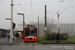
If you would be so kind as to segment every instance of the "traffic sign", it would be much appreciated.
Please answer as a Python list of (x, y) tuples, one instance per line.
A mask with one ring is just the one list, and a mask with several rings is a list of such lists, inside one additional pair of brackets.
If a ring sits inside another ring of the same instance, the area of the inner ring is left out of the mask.
[(45, 32), (47, 29), (47, 27), (44, 27)]

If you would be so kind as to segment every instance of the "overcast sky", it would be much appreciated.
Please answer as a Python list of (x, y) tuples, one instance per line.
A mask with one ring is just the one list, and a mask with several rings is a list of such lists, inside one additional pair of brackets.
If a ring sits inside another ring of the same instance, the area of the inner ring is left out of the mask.
[[(58, 10), (60, 14), (61, 12), (60, 19), (60, 23), (75, 23), (75, 0), (74, 0), (73, 1), (73, 2), (70, 1), (72, 1), (72, 0), (67, 0), (63, 0), (63, 2), (58, 2), (62, 0), (33, 0), (32, 1), (32, 5), (33, 13), (33, 17), (32, 19), (31, 8), (30, 0), (13, 0), (15, 5), (14, 4), (13, 15), (13, 20), (17, 25), (16, 24), (17, 27), (15, 28), (18, 28), (18, 24), (22, 24), (23, 19), (22, 21), (23, 17), (24, 16), (18, 15), (16, 14), (19, 13), (24, 13), (25, 17), (25, 22), (28, 23), (33, 20), (33, 21), (37, 22), (37, 17), (39, 16), (41, 21), (42, 20), (44, 19), (44, 6), (47, 5), (47, 17), (51, 19), (53, 19), (57, 21), (57, 15), (53, 15), (57, 13)], [(5, 18), (10, 18), (11, 16), (11, 8), (10, 10), (11, 6), (10, 7), (11, 0), (0, 0), (0, 28), (9, 29), (10, 27), (10, 20), (5, 20)], [(63, 9), (71, 2), (72, 3), (71, 4), (63, 11)], [(21, 4), (22, 5), (17, 5), (17, 4)]]

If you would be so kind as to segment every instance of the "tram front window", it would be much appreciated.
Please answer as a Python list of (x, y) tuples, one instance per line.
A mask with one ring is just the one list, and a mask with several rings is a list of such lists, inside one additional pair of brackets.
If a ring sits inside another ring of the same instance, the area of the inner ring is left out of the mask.
[(32, 30), (31, 30), (27, 28), (25, 30), (25, 36), (36, 36), (37, 34), (37, 29), (35, 28)]

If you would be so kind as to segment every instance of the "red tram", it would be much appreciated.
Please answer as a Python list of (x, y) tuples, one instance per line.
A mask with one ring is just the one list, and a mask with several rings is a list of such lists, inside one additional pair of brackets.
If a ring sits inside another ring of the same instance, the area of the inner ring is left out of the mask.
[(24, 28), (24, 41), (27, 42), (34, 42), (35, 41), (36, 43), (37, 39), (37, 27), (32, 26), (28, 26)]

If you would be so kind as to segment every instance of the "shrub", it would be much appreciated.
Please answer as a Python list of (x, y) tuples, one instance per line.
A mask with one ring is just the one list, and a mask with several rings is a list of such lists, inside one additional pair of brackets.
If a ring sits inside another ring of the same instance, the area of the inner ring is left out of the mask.
[(44, 36), (42, 36), (38, 38), (38, 42), (40, 43), (44, 40)]
[[(56, 40), (56, 35), (58, 34), (54, 33), (51, 33), (46, 35), (46, 40)], [(59, 34), (60, 41), (61, 40), (66, 40), (68, 38), (68, 34), (66, 33), (63, 33)]]
[(63, 33), (59, 35), (60, 40), (66, 40), (68, 38), (68, 34), (64, 33)]
[(56, 40), (56, 34), (55, 33), (51, 33), (46, 35), (46, 40)]

